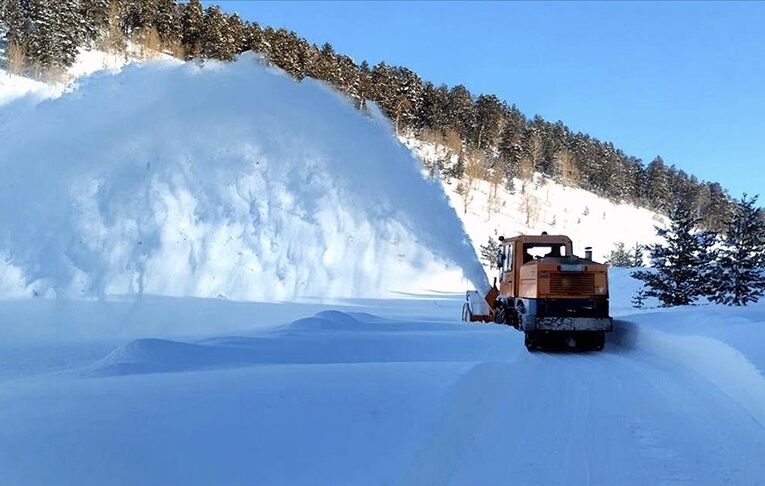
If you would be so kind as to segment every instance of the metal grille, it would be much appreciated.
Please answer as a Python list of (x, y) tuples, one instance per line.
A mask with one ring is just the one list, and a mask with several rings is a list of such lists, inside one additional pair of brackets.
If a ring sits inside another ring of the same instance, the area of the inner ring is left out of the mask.
[(550, 291), (552, 294), (567, 295), (594, 295), (595, 291), (595, 277), (594, 273), (552, 273), (550, 276)]

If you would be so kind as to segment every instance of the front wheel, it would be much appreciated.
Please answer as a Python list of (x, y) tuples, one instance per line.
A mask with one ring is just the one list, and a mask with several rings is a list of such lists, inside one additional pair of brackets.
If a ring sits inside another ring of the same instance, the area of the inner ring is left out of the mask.
[(507, 320), (506, 307), (501, 303), (499, 303), (496, 308), (494, 314), (494, 322), (501, 324), (506, 324)]
[(466, 304), (463, 304), (462, 313), (462, 320), (466, 322), (471, 322), (472, 320), (472, 314), (470, 310), (470, 307), (468, 303), (464, 303)]

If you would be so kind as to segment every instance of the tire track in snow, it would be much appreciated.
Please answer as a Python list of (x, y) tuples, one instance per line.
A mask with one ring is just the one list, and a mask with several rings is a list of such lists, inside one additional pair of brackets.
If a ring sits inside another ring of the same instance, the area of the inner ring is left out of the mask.
[(466, 450), (477, 445), (479, 439), (478, 434), (489, 419), (497, 416), (506, 402), (505, 393), (508, 387), (502, 385), (514, 379), (515, 372), (511, 362), (483, 362), (475, 365), (456, 381), (446, 396), (444, 409), (437, 429), (422, 445), (412, 460), (411, 467), (404, 473), (399, 485), (445, 485), (450, 483), (453, 473)]

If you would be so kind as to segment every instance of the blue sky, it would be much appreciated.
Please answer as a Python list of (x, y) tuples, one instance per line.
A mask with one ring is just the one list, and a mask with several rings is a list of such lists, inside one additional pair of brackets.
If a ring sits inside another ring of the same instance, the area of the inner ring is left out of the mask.
[(474, 93), (494, 93), (530, 116), (538, 114), (551, 121), (562, 120), (573, 130), (586, 132), (648, 162), (657, 155), (702, 179), (719, 181), (735, 196), (765, 192), (765, 3), (664, 2), (522, 3), (478, 2), (305, 2), (225, 1), (216, 3), (260, 24), (291, 29), (314, 43), (330, 42), (337, 51), (374, 64), (382, 60), (411, 68), (425, 79), (450, 85), (464, 84)]

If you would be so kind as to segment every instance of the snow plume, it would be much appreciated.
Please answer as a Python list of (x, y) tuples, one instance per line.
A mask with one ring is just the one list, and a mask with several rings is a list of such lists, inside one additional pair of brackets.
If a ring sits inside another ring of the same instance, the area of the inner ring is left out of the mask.
[(205, 65), (162, 63), (128, 67), (118, 74), (100, 74), (82, 81), (78, 90), (37, 104), (21, 99), (0, 108), (0, 171), (3, 175), (0, 196), (0, 253), (5, 273), (24, 283), (26, 293), (94, 296), (147, 293), (178, 296), (225, 297), (237, 299), (278, 299), (299, 296), (372, 296), (392, 290), (413, 290), (435, 282), (448, 266), (458, 267), (477, 288), (487, 288), (486, 277), (459, 220), (438, 184), (423, 179), (416, 159), (378, 122), (367, 117), (323, 84), (308, 79), (299, 83), (263, 65), (250, 55), (234, 63)]

